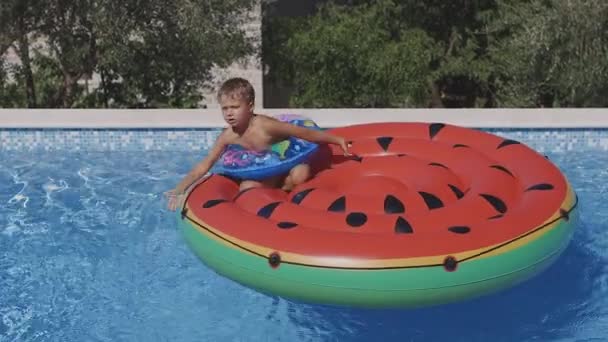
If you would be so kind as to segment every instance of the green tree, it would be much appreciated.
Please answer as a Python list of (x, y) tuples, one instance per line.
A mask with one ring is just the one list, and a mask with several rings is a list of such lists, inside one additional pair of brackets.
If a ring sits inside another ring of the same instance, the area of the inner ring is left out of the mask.
[(46, 54), (39, 51), (35, 51), (32, 62), (33, 67), (36, 71), (36, 89), (38, 94), (39, 102), (44, 108), (70, 108), (73, 104), (82, 94), (82, 88), (76, 83), (77, 79), (69, 74), (66, 76), (66, 70), (55, 57)]
[[(608, 88), (608, 3), (601, 0), (467, 0), (439, 1), (384, 0), (378, 1), (360, 0), (320, 1), (328, 3), (308, 18), (266, 18), (264, 60), (266, 66), (266, 81), (292, 88), (291, 105), (318, 106), (445, 106), (449, 107), (578, 106), (606, 106)], [(372, 91), (394, 91), (394, 85), (408, 81), (410, 86), (397, 87), (400, 100), (379, 98)], [(421, 75), (427, 75), (427, 82), (422, 82)]]
[[(56, 63), (41, 57), (40, 61), (45, 67), (41, 72), (49, 72), (55, 65), (61, 73), (62, 81), (54, 98), (50, 98), (46, 105), (53, 107), (58, 105), (67, 108), (72, 107), (78, 92), (78, 82), (83, 76), (92, 74), (95, 69), (97, 54), (96, 31), (93, 23), (96, 4), (95, 0), (45, 0), (46, 14), (42, 20), (41, 31), (45, 35), (50, 54)], [(52, 73), (46, 75), (53, 77)]]
[[(200, 89), (209, 85), (212, 68), (225, 66), (252, 53), (254, 42), (244, 34), (243, 24), (257, 0), (178, 0), (169, 2), (158, 0), (4, 0), (0, 5), (0, 57), (11, 46), (17, 49), (22, 65), (14, 68), (15, 86), (26, 89), (28, 106), (59, 107), (196, 107), (201, 99)], [(101, 75), (100, 87), (91, 93), (80, 82), (90, 78), (95, 74)], [(10, 79), (5, 76), (3, 85)], [(31, 44), (35, 39), (38, 47)]]
[[(439, 46), (441, 52), (439, 58), (433, 62), (433, 70), (431, 86), (434, 95), (433, 106), (462, 107), (487, 106), (493, 106), (494, 100), (492, 90), (493, 70), (487, 57), (488, 42), (486, 32), (486, 24), (485, 17), (495, 12), (497, 5), (495, 0), (459, 0), (445, 1), (439, 0), (417, 1), (402, 0), (397, 2), (400, 9), (397, 16), (388, 19), (401, 23), (406, 26), (419, 28), (429, 35)], [(421, 107), (427, 103), (419, 103)]]
[(102, 77), (101, 96), (114, 106), (161, 107), (195, 107), (200, 100), (200, 88), (205, 87), (211, 79), (211, 70), (213, 66), (225, 67), (235, 60), (250, 55), (253, 51), (252, 41), (246, 37), (242, 27), (247, 14), (252, 8), (254, 1), (188, 0), (165, 1), (153, 0), (144, 2), (137, 0), (118, 1), (114, 0), (98, 0), (102, 2), (97, 11), (96, 24), (98, 28), (98, 69)]
[(541, 106), (585, 107), (590, 106), (603, 107), (608, 106), (608, 35), (608, 2), (601, 0), (536, 0), (523, 2), (501, 1), (496, 17), (490, 21), (493, 39), (490, 56), (499, 76), (496, 81), (497, 95), (500, 105), (509, 107), (514, 106), (522, 107)]
[(25, 91), (27, 99), (27, 106), (31, 108), (36, 107), (37, 103), (34, 79), (30, 56), (30, 49), (31, 39), (35, 39), (37, 35), (43, 8), (42, 0), (3, 0), (0, 5), (0, 57), (7, 51), (9, 47), (14, 47), (21, 60), (21, 70), (20, 74), (24, 80)]
[(4, 61), (2, 57), (0, 57), (0, 108), (4, 108), (13, 107), (17, 108), (26, 106), (27, 104), (25, 97), (21, 89), (18, 84), (14, 82), (10, 82), (9, 71), (7, 65)]
[(370, 107), (437, 106), (450, 105), (449, 97), (464, 89), (464, 100), (459, 100), (460, 105), (475, 105), (478, 96), (490, 101), (489, 83), (492, 77), (485, 54), (487, 47), (485, 35), (478, 33), (483, 27), (483, 15), (495, 7), (494, 1), (457, 0), (448, 2), (436, 0), (422, 2), (389, 0), (361, 1), (329, 2), (321, 6), (316, 14), (304, 19), (267, 18), (264, 32), (270, 34), (270, 38), (265, 37), (264, 62), (268, 64), (267, 81), (290, 84), (293, 89), (291, 104), (297, 106), (347, 106)]
[(320, 7), (319, 13), (309, 19), (304, 29), (295, 33), (286, 43), (285, 48), (289, 53), (289, 62), (295, 65), (291, 70), (295, 88), (292, 98), (292, 106), (325, 107), (390, 107), (409, 106), (423, 101), (429, 97), (428, 80), (432, 60), (436, 58), (439, 51), (431, 38), (420, 29), (404, 27), (393, 21), (385, 20), (389, 11), (392, 17), (399, 8), (393, 1), (381, 1), (372, 5), (346, 6), (331, 4)]

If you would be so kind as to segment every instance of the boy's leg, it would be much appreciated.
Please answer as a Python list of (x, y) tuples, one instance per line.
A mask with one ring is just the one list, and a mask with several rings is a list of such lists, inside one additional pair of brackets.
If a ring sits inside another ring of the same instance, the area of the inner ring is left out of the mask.
[(286, 191), (290, 191), (296, 186), (305, 182), (310, 178), (311, 174), (311, 169), (309, 165), (305, 163), (298, 165), (291, 169), (289, 173), (285, 179), (283, 184), (282, 189)]
[(260, 182), (251, 180), (244, 180), (240, 182), (239, 187), (239, 191), (243, 191), (248, 189), (250, 188), (261, 187), (264, 185)]
[(242, 191), (250, 188), (259, 187), (264, 187), (275, 188), (279, 186), (281, 178), (280, 176), (275, 176), (277, 177), (273, 177), (259, 181), (253, 180), (243, 180), (239, 185), (239, 191)]
[(240, 182), (239, 189), (241, 191), (255, 187), (264, 187), (277, 188), (281, 186), (281, 182), (284, 178), (282, 189), (286, 191), (291, 191), (296, 186), (308, 180), (311, 175), (311, 167), (307, 164), (299, 164), (290, 170), (289, 174), (285, 177), (281, 176), (272, 177), (261, 181), (249, 180), (244, 180)]

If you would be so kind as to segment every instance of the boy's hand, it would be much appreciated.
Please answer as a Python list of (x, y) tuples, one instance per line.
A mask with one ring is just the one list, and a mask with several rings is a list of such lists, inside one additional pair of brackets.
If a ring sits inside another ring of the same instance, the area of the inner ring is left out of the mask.
[(351, 143), (346, 141), (343, 137), (340, 137), (339, 140), (339, 144), (342, 149), (344, 153), (344, 156), (349, 156), (353, 155), (348, 151), (348, 148), (352, 145)]
[(164, 193), (164, 194), (168, 201), (168, 209), (172, 211), (176, 210), (178, 206), (181, 206), (181, 201), (183, 197), (183, 194), (177, 194), (177, 192), (173, 189)]

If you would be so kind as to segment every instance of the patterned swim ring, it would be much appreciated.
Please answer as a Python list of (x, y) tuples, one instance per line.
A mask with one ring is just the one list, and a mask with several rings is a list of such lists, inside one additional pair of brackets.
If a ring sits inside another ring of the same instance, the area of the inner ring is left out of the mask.
[[(260, 180), (270, 177), (287, 173), (295, 166), (308, 160), (318, 149), (318, 144), (314, 143), (295, 137), (290, 137), (271, 146), (271, 148), (261, 152), (250, 150), (236, 144), (232, 144), (227, 146), (212, 170), (213, 173), (225, 175), (237, 179)], [(293, 114), (282, 114), (275, 117), (278, 120), (302, 127), (316, 130), (320, 130), (317, 124), (312, 120), (304, 116)]]

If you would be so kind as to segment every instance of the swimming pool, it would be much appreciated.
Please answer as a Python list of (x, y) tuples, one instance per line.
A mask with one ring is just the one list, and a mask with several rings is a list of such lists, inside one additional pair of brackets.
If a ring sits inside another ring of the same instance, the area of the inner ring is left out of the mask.
[(204, 153), (215, 132), (191, 130), (185, 131), (6, 130), (0, 132), (0, 251), (0, 341), (291, 341), (368, 341), (372, 339), (403, 341), (450, 341), (603, 340), (608, 334), (608, 307), (607, 246), (608, 210), (604, 203), (608, 190), (608, 132), (599, 130), (497, 130), (498, 134), (525, 142), (545, 154), (563, 170), (578, 193), (580, 224), (569, 247), (552, 267), (526, 283), (497, 294), (461, 303), (415, 310), (368, 310), (303, 304), (260, 294), (219, 276), (202, 264), (188, 248), (176, 227), (175, 216), (166, 210), (162, 192), (172, 187)]

